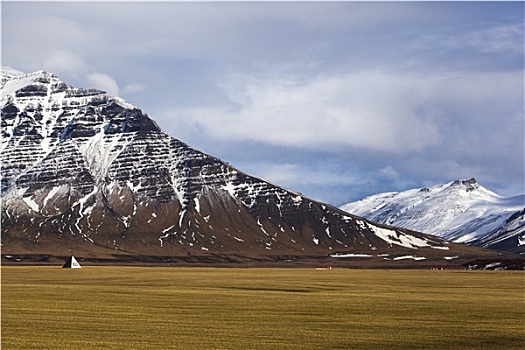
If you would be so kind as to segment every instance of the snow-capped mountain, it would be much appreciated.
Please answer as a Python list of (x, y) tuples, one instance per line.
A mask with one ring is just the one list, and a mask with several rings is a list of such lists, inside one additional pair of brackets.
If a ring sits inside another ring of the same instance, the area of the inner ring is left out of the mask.
[(478, 184), (475, 179), (471, 178), (425, 188), (408, 190), (403, 192), (394, 192), (377, 194), (342, 206), (341, 209), (353, 214), (363, 216), (374, 222), (406, 228), (435, 235), (456, 242), (482, 246), (487, 248), (502, 249), (517, 252), (525, 251), (525, 222), (523, 218), (523, 212), (525, 205), (525, 195), (506, 198), (502, 197)]
[(166, 134), (141, 110), (122, 99), (98, 90), (71, 87), (54, 75), (41, 71), (29, 74), (7, 69), (2, 71), (1, 170), (2, 254), (42, 254), (60, 256), (72, 254), (94, 258), (131, 257), (138, 260), (158, 259), (153, 257), (177, 257), (185, 261), (207, 262), (224, 261), (257, 261), (271, 259), (297, 259), (302, 256), (331, 258), (342, 261), (340, 254), (366, 253), (379, 260), (396, 262), (395, 256), (417, 256), (423, 259), (457, 259), (458, 263), (473, 257), (493, 256), (493, 252), (450, 243), (440, 238), (372, 223), (338, 209), (248, 175), (211, 156), (202, 153)]

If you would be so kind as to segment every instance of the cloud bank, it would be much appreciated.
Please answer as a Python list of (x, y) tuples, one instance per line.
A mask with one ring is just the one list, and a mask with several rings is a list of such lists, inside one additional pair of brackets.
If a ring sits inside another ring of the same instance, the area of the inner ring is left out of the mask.
[(230, 2), (81, 2), (4, 2), (2, 6), (2, 64), (27, 72), (43, 69), (54, 73), (73, 85), (98, 88), (124, 97), (147, 112), (167, 133), (255, 175), (336, 205), (381, 191), (397, 191), (474, 176), (484, 185), (505, 195), (524, 193), (524, 6), (518, 2)]

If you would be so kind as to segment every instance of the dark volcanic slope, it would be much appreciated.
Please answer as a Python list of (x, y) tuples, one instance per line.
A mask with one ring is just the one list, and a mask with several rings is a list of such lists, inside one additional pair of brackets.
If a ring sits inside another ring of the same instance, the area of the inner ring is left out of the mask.
[(47, 72), (25, 74), (4, 70), (2, 92), (1, 150), (2, 230), (3, 254), (37, 254), (66, 255), (70, 252), (93, 258), (110, 257), (114, 255), (153, 256), (198, 256), (204, 259), (214, 256), (240, 256), (256, 259), (279, 256), (325, 256), (338, 253), (359, 253), (390, 260), (401, 256), (446, 259), (494, 253), (449, 243), (442, 239), (413, 232), (375, 224), (238, 171), (220, 160), (202, 153), (167, 135), (143, 112), (121, 99), (96, 90), (73, 88)]

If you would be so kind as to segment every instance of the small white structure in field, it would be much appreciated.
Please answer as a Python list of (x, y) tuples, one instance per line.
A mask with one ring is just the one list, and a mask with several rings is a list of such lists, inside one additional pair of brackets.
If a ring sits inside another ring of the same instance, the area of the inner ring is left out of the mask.
[(70, 256), (66, 261), (64, 265), (63, 264), (63, 268), (81, 268), (80, 264), (78, 262), (75, 258), (74, 256)]

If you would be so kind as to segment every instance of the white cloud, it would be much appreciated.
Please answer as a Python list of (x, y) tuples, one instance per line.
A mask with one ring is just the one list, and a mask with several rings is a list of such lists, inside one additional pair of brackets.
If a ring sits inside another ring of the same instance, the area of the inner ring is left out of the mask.
[(341, 76), (331, 76), (319, 78), (304, 82), (293, 79), (268, 79), (241, 77), (229, 82), (225, 90), (237, 108), (186, 109), (176, 112), (183, 118), (197, 124), (211, 136), (219, 139), (252, 140), (272, 144), (307, 148), (340, 150), (345, 147), (359, 147), (396, 153), (419, 150), (438, 143), (440, 139), (438, 126), (434, 119), (433, 110), (424, 108), (426, 102), (425, 79), (384, 74), (376, 71), (370, 72), (351, 73)]
[(145, 86), (141, 85), (143, 84), (136, 83), (132, 83), (127, 85), (122, 89), (123, 93), (125, 93), (132, 94), (142, 92), (145, 90)]
[[(191, 128), (218, 140), (261, 142), (265, 144), (340, 152), (349, 148), (370, 150), (396, 154), (429, 151), (452, 155), (468, 155), (475, 152), (485, 157), (500, 146), (508, 147), (505, 137), (509, 131), (508, 122), (515, 123), (516, 117), (523, 114), (522, 104), (514, 91), (522, 89), (523, 78), (517, 72), (428, 75), (389, 73), (378, 71), (360, 71), (337, 76), (326, 76), (308, 80), (284, 78), (238, 76), (230, 78), (222, 88), (232, 102), (229, 106), (217, 106), (202, 108), (178, 108), (170, 113), (177, 121), (177, 128)], [(495, 145), (478, 150), (481, 140)], [(514, 137), (520, 137), (519, 128), (514, 127)]]
[(93, 87), (107, 92), (112, 95), (119, 96), (119, 88), (117, 82), (110, 76), (106, 74), (100, 73), (93, 73), (88, 76), (88, 80)]
[(296, 182), (298, 180), (300, 171), (298, 165), (298, 164), (287, 163), (279, 164), (264, 163), (259, 165), (260, 168), (258, 172), (261, 177), (267, 180), (281, 185), (285, 185)]
[(75, 75), (86, 70), (87, 69), (87, 65), (83, 58), (79, 55), (71, 50), (63, 49), (57, 49), (52, 51), (47, 55), (42, 58), (41, 68), (58, 75), (63, 74), (73, 74)]
[(19, 64), (21, 69), (31, 71), (43, 69), (51, 71), (56, 74), (75, 72), (81, 74), (87, 67), (89, 52), (97, 51), (104, 38), (89, 28), (82, 26), (82, 24), (71, 19), (57, 15), (58, 11), (54, 14), (46, 14), (30, 8), (36, 4), (25, 4), (9, 4), (9, 6), (29, 7), (11, 16), (2, 16), (2, 48), (9, 46), (10, 50), (2, 50), (3, 59)]
[(471, 48), (483, 53), (500, 53), (523, 54), (523, 37), (524, 33), (523, 28), (523, 22), (517, 23), (492, 25), (490, 27), (454, 35), (435, 35), (428, 37), (429, 43), (437, 44), (445, 49), (452, 49)]

